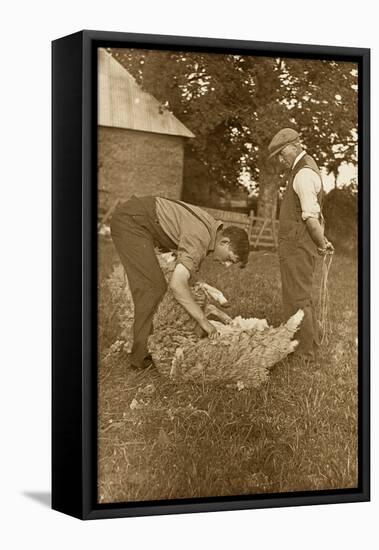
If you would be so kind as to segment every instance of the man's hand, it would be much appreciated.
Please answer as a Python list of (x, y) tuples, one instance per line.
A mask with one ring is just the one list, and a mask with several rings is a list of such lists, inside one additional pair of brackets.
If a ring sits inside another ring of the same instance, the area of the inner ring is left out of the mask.
[(203, 322), (199, 323), (199, 326), (206, 332), (209, 339), (213, 339), (217, 336), (218, 332), (215, 326), (207, 320), (206, 320)]
[(332, 255), (334, 252), (334, 247), (330, 241), (326, 238), (325, 237), (325, 242), (324, 247), (318, 247), (318, 251), (319, 255), (324, 256), (328, 255)]
[(209, 322), (200, 306), (196, 303), (190, 290), (188, 282), (190, 277), (190, 272), (180, 263), (176, 265), (170, 283), (170, 287), (172, 290), (175, 298), (197, 322), (200, 327), (205, 331), (210, 338), (214, 338), (217, 333), (216, 328)]
[(324, 231), (318, 219), (312, 218), (308, 218), (305, 222), (309, 233), (313, 241), (317, 247), (318, 254), (322, 256), (329, 255), (334, 253), (334, 248), (333, 246), (324, 235)]

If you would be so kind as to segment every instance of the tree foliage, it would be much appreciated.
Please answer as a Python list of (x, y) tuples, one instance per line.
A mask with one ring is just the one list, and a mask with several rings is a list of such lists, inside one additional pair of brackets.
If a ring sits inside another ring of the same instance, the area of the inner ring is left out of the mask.
[(349, 253), (356, 253), (357, 249), (358, 235), (357, 236), (358, 218), (357, 189), (354, 183), (346, 187), (332, 189), (325, 197), (323, 208), (323, 212), (325, 219), (327, 236), (332, 242), (338, 252)]
[(154, 96), (195, 134), (196, 138), (189, 143), (189, 155), (201, 164), (209, 183), (220, 189), (234, 189), (238, 184), (241, 171), (247, 171), (259, 189), (259, 211), (267, 216), (275, 210), (277, 192), (280, 181), (280, 174), (275, 164), (267, 162), (267, 146), (273, 135), (282, 127), (294, 127), (300, 132), (305, 145), (319, 164), (335, 174), (343, 161), (356, 163), (357, 133), (357, 67), (353, 63), (321, 60), (263, 57), (256, 56), (138, 49), (111, 49), (111, 53), (136, 79), (143, 88)]

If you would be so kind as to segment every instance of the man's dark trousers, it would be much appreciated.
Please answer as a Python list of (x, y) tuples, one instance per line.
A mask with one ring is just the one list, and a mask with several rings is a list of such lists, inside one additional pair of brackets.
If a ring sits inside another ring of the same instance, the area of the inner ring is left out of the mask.
[(131, 356), (131, 363), (135, 366), (143, 366), (143, 360), (148, 354), (147, 344), (148, 338), (153, 329), (153, 316), (167, 289), (167, 283), (156, 256), (154, 246), (173, 250), (176, 246), (163, 231), (160, 226), (156, 214), (155, 197), (133, 197), (117, 207), (112, 217), (111, 226), (112, 239), (126, 272), (135, 308), (133, 334), (134, 338)]
[[(302, 210), (299, 198), (293, 188), (293, 181), (298, 171), (305, 167), (310, 169), (317, 173), (321, 179), (319, 170), (315, 162), (309, 155), (305, 155), (295, 166), (288, 178), (286, 190), (284, 194), (280, 210), (279, 239), (279, 252), (283, 302), (283, 312), (286, 320), (300, 309), (304, 311), (304, 317), (295, 339), (300, 342), (296, 352), (312, 360), (319, 343), (319, 327), (313, 297), (313, 285), (317, 259), (317, 248), (309, 233), (305, 222), (302, 218)], [(322, 186), (317, 201), (322, 205)], [(323, 219), (320, 215), (320, 224)]]
[(286, 320), (293, 315), (300, 309), (304, 311), (304, 317), (296, 338), (300, 342), (296, 352), (310, 359), (313, 359), (315, 350), (319, 343), (318, 332), (319, 334), (318, 322), (312, 295), (313, 287), (313, 282), (316, 265), (316, 257), (307, 250), (299, 247), (292, 250), (280, 258), (280, 266), (282, 285), (283, 313)]

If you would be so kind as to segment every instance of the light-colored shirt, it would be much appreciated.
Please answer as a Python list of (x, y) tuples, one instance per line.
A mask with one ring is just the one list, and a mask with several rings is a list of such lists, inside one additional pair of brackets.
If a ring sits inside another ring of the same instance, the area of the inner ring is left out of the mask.
[(180, 204), (157, 196), (156, 201), (156, 207), (157, 217), (162, 229), (168, 236), (178, 247), (177, 263), (181, 263), (192, 273), (198, 270), (201, 263), (207, 254), (215, 248), (217, 230), (222, 226), (222, 222), (215, 220), (212, 216), (202, 209), (193, 205), (187, 205), (196, 215), (193, 214)]
[[(320, 176), (315, 171), (308, 167), (304, 167), (297, 173), (293, 181), (293, 188), (299, 198), (302, 210), (302, 218), (304, 221), (310, 218), (314, 218), (319, 219), (320, 213), (320, 205), (318, 199), (318, 195), (321, 190), (322, 184)], [(293, 164), (292, 169), (306, 153), (306, 151), (302, 151), (296, 158)]]

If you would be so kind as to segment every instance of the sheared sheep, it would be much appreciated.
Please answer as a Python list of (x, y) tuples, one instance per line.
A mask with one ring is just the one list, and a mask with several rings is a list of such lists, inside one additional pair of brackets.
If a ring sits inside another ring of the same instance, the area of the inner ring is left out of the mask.
[[(269, 327), (265, 319), (244, 319), (240, 317), (231, 318), (213, 302), (223, 306), (227, 305), (227, 300), (220, 291), (202, 282), (197, 282), (191, 289), (197, 302), (217, 328), (219, 333), (215, 339), (202, 338), (197, 324), (177, 301), (169, 289), (160, 305), (154, 319), (154, 331), (149, 340), (149, 348), (157, 368), (162, 374), (175, 380), (191, 380), (197, 382), (237, 383), (238, 387), (257, 387), (268, 378), (270, 368), (296, 349), (297, 342), (293, 338), (303, 318), (303, 313), (300, 309), (287, 323), (276, 328)], [(122, 266), (116, 266), (107, 281), (113, 296), (112, 303), (116, 306), (121, 330), (118, 340), (104, 351), (102, 360), (106, 362), (118, 351), (132, 349), (133, 302)], [(171, 254), (158, 256), (163, 269), (168, 277), (174, 266), (174, 258)]]
[[(216, 339), (201, 338), (197, 329), (198, 325), (175, 299), (169, 290), (162, 301), (154, 318), (154, 331), (149, 340), (149, 350), (158, 369), (161, 373), (176, 380), (189, 380), (201, 382), (213, 382), (238, 383), (244, 387), (257, 387), (267, 380), (270, 368), (295, 350), (298, 341), (292, 339), (299, 327), (304, 314), (300, 309), (287, 323), (275, 328), (269, 327), (266, 320), (256, 319), (244, 319), (240, 317), (233, 319), (209, 302), (213, 299), (226, 303), (225, 297), (216, 289), (204, 283), (196, 283), (191, 289), (195, 299), (204, 310), (208, 318), (212, 317), (220, 320), (210, 320), (219, 329)], [(172, 259), (162, 256), (161, 264), (166, 274), (170, 269)]]

